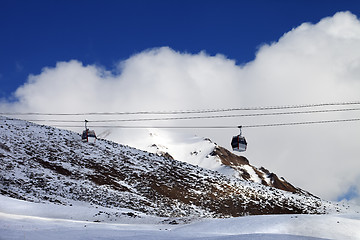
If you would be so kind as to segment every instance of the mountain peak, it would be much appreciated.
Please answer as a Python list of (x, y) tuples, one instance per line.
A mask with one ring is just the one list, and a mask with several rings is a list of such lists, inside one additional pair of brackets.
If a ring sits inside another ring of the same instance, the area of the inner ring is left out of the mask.
[(218, 145), (208, 138), (204, 138), (193, 136), (187, 136), (183, 134), (179, 135), (166, 133), (159, 131), (149, 133), (150, 138), (147, 139), (149, 148), (144, 148), (150, 152), (156, 153), (157, 155), (178, 160), (202, 167), (210, 170), (214, 170), (220, 172), (230, 178), (239, 178), (247, 181), (259, 183), (267, 186), (294, 193), (297, 192), (301, 192), (305, 193), (305, 191), (292, 185), (283, 178), (279, 178), (276, 174), (263, 167), (258, 168), (250, 164), (249, 160), (246, 157), (235, 154), (223, 147)]

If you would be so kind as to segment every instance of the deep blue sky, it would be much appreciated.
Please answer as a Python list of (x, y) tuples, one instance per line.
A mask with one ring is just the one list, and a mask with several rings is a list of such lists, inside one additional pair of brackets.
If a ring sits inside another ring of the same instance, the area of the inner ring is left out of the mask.
[(356, 0), (327, 1), (319, 0), (272, 0), (250, 0), (246, 1), (238, 0), (122, 0), (115, 1), (105, 0), (97, 1), (71, 0), (35, 1), (0, 0), (0, 98), (9, 98), (11, 93), (26, 81), (28, 74), (39, 74), (42, 68), (48, 66), (55, 66), (56, 62), (76, 59), (86, 64), (99, 64), (111, 70), (118, 61), (126, 59), (133, 54), (149, 48), (167, 46), (182, 52), (197, 53), (202, 50), (212, 55), (219, 53), (223, 54), (241, 64), (253, 59), (257, 49), (261, 44), (274, 42), (286, 32), (304, 22), (311, 22), (315, 23), (327, 16), (331, 16), (337, 12), (348, 10), (360, 17), (360, 2)]

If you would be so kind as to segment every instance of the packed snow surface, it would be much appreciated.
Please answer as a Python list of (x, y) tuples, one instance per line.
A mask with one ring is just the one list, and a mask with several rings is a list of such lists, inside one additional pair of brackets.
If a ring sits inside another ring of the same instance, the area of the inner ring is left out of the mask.
[(163, 223), (161, 218), (153, 217), (148, 217), (146, 224), (143, 219), (139, 222), (125, 223), (126, 219), (122, 223), (120, 218), (118, 223), (109, 221), (100, 223), (89, 220), (94, 212), (93, 206), (63, 206), (59, 205), (27, 202), (6, 197), (0, 195), (0, 239), (34, 239), (38, 240), (57, 239), (140, 239), (144, 240), (149, 239), (215, 239), (228, 240), (232, 239), (277, 240), (281, 239), (298, 240), (343, 239), (360, 239), (360, 214), (308, 215), (277, 215), (255, 216), (221, 219), (208, 219), (187, 224), (172, 225)]

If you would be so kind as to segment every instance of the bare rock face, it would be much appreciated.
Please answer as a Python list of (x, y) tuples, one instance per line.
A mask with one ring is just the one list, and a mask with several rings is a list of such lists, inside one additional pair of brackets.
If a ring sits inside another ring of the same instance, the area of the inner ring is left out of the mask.
[(229, 166), (236, 166), (249, 165), (249, 163), (248, 159), (242, 156), (239, 156), (232, 153), (226, 149), (220, 146), (217, 146), (211, 154), (213, 156), (218, 156), (223, 164)]

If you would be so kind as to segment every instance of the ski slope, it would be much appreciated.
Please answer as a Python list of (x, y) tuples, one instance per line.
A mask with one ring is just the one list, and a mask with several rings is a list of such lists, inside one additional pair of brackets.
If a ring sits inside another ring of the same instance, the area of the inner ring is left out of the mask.
[(117, 239), (156, 239), (160, 240), (171, 239), (177, 240), (192, 239), (218, 239), (223, 240), (240, 239), (282, 240), (280, 239), (299, 240), (342, 239), (352, 240), (360, 239), (360, 214), (356, 213), (348, 214), (318, 215), (277, 215), (255, 216), (221, 219), (208, 219), (187, 224), (172, 225), (164, 222), (158, 217), (141, 218), (142, 222), (130, 221), (126, 219), (118, 219), (117, 223), (113, 218), (101, 223), (91, 221), (91, 216), (94, 211), (91, 206), (65, 206), (50, 204), (32, 203), (14, 199), (8, 197), (0, 196), (0, 239), (28, 239), (32, 240), (81, 239), (100, 239), (104, 240)]

